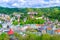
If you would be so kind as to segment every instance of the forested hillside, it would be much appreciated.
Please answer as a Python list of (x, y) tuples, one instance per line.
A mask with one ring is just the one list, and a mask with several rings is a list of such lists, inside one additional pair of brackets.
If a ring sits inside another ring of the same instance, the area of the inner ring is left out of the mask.
[(8, 8), (0, 7), (0, 13), (11, 14), (14, 12), (25, 13), (23, 14), (27, 15), (27, 12), (33, 11), (38, 13), (37, 17), (38, 16), (44, 15), (52, 19), (58, 19), (60, 22), (60, 7), (56, 7), (44, 8)]

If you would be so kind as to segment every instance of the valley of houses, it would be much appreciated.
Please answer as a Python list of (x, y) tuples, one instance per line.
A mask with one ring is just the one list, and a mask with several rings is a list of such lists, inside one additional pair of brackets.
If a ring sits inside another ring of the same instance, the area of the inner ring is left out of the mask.
[[(44, 24), (25, 24), (25, 25), (21, 26), (19, 24), (18, 25), (14, 25), (12, 23), (13, 20), (15, 20), (15, 16), (18, 17), (17, 21), (18, 20), (18, 23), (20, 22), (20, 17), (21, 15), (20, 14), (13, 14), (14, 15), (11, 19), (10, 15), (5, 14), (4, 13), (2, 14), (2, 13), (0, 14), (0, 24), (2, 24), (2, 27), (0, 28), (0, 35), (1, 33), (6, 32), (7, 33), (10, 29), (13, 29), (13, 31), (18, 33), (23, 34), (21, 32), (26, 32), (26, 29), (28, 29), (28, 28), (32, 28), (39, 31), (35, 33), (38, 33), (39, 32), (40, 34), (46, 34), (47, 33), (47, 34), (60, 34), (60, 28), (59, 27), (60, 27), (60, 22), (58, 22), (58, 20), (57, 20), (54, 22), (49, 20), (49, 19), (44, 17), (44, 16), (36, 18), (37, 19), (41, 18), (47, 21)], [(34, 18), (34, 16), (32, 15), (37, 14), (36, 12), (28, 12), (29, 15), (30, 15), (31, 18)], [(24, 18), (24, 23), (27, 20), (27, 18)], [(3, 20), (5, 20), (3, 21)], [(58, 25), (56, 26), (56, 25)], [(58, 26), (58, 27), (57, 27)]]

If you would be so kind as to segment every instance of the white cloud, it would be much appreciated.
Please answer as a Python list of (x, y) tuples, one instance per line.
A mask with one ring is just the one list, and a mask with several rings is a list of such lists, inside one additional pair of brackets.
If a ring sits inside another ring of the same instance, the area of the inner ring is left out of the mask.
[(17, 3), (13, 3), (12, 6), (17, 7), (21, 6)]
[(11, 0), (3, 0), (3, 2), (9, 2)]
[(16, 3), (12, 4), (12, 6), (19, 6), (17, 5), (19, 4)]
[[(48, 2), (47, 0), (45, 1), (45, 0), (0, 0), (0, 4), (2, 4), (4, 6), (5, 6), (4, 3), (7, 4), (7, 7), (9, 4), (12, 4), (10, 5), (11, 7), (13, 6), (13, 7), (50, 7), (50, 6), (60, 6), (60, 0), (49, 0)], [(46, 2), (47, 1), (47, 2)]]
[(19, 2), (25, 2), (25, 0), (16, 0)]
[(5, 3), (12, 1), (10, 0), (1, 0), (1, 2), (7, 2)]

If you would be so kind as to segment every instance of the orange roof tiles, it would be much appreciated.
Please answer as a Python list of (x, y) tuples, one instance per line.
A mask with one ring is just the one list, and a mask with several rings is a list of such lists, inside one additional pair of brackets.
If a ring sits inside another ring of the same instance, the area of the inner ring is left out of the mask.
[(52, 28), (48, 27), (47, 30), (52, 30)]
[(44, 26), (44, 24), (36, 24), (36, 26)]
[(54, 31), (56, 32), (60, 32), (60, 29), (56, 30)]

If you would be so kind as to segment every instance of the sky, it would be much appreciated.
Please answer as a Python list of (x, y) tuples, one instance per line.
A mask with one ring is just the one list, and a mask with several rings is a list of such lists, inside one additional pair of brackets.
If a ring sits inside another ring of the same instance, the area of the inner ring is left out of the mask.
[(49, 7), (60, 6), (60, 0), (0, 0), (0, 6), (4, 7), (15, 8), (15, 7), (18, 8), (42, 8)]

